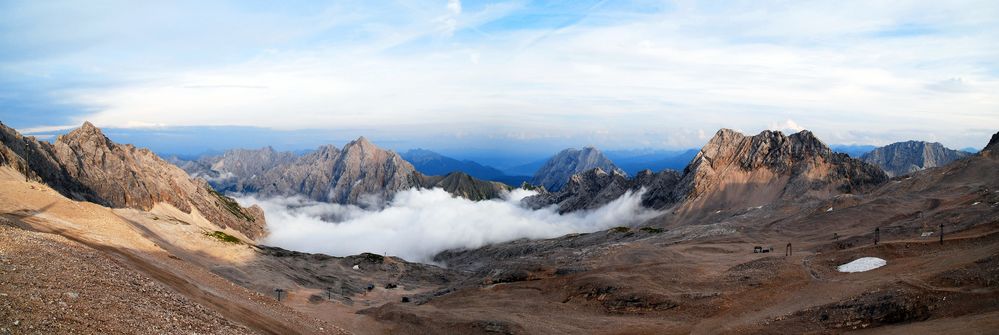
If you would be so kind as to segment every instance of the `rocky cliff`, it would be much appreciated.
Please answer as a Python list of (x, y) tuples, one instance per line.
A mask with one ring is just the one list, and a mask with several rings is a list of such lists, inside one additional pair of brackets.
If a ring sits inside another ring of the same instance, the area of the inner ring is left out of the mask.
[(629, 190), (645, 189), (642, 199), (643, 206), (660, 209), (676, 206), (682, 212), (704, 212), (722, 209), (762, 206), (783, 198), (822, 198), (840, 193), (861, 192), (885, 182), (888, 178), (879, 168), (843, 154), (833, 152), (810, 132), (804, 131), (787, 136), (779, 132), (765, 131), (755, 136), (747, 136), (728, 129), (722, 129), (702, 148), (681, 174), (671, 170), (654, 173), (646, 169), (630, 180), (621, 173), (609, 172), (599, 168), (572, 175), (565, 187), (555, 192), (546, 192), (524, 199), (526, 205), (536, 208), (557, 204), (560, 212), (595, 208), (614, 200)]
[(497, 198), (510, 187), (500, 183), (480, 180), (463, 173), (452, 173), (445, 176), (427, 176), (420, 173), (397, 153), (379, 148), (362, 137), (347, 144), (341, 149), (331, 145), (322, 146), (312, 152), (299, 156), (289, 153), (277, 152), (269, 148), (254, 150), (230, 150), (220, 156), (203, 157), (193, 162), (175, 161), (193, 175), (208, 175), (217, 187), (226, 191), (256, 193), (266, 196), (286, 196), (301, 195), (317, 201), (368, 206), (379, 206), (399, 191), (417, 187), (430, 188), (439, 187), (453, 194), (474, 200)]
[(810, 197), (825, 197), (839, 193), (862, 192), (887, 181), (887, 175), (877, 167), (832, 151), (807, 130), (787, 136), (778, 131), (766, 131), (754, 136), (747, 136), (728, 129), (722, 129), (706, 144), (685, 169), (683, 176), (664, 204), (683, 202), (686, 209), (719, 209), (765, 205), (783, 197), (805, 198)]
[(660, 194), (649, 190), (672, 190), (680, 176), (675, 170), (664, 170), (658, 173), (647, 170), (640, 171), (632, 180), (618, 171), (607, 172), (600, 168), (595, 168), (571, 176), (568, 183), (560, 190), (556, 192), (543, 191), (537, 195), (531, 196), (523, 199), (522, 203), (531, 208), (538, 208), (556, 205), (560, 213), (597, 208), (619, 198), (629, 191), (636, 192), (645, 188), (646, 192), (643, 196), (643, 204), (649, 207), (660, 202)]
[(582, 149), (567, 149), (560, 152), (547, 161), (534, 175), (530, 183), (535, 185), (544, 186), (548, 191), (556, 192), (560, 190), (569, 180), (575, 174), (598, 168), (606, 172), (626, 175), (624, 171), (620, 169), (616, 166), (597, 149), (592, 147), (587, 147)]
[(22, 136), (13, 129), (0, 125), (0, 141), (3, 145), (0, 149), (0, 163), (12, 166), (38, 180), (44, 182), (68, 197), (114, 207), (148, 210), (158, 203), (166, 203), (188, 213), (196, 210), (208, 220), (223, 228), (230, 227), (239, 231), (251, 239), (263, 236), (265, 227), (262, 209), (258, 207), (242, 208), (231, 199), (216, 192), (204, 180), (190, 178), (184, 171), (161, 159), (149, 150), (112, 142), (97, 128), (88, 122), (78, 129), (59, 137), (52, 143), (38, 141), (33, 138)]
[(966, 152), (948, 149), (941, 144), (921, 141), (905, 141), (891, 144), (874, 150), (861, 156), (861, 160), (878, 166), (886, 172), (889, 177), (903, 175), (929, 168), (942, 166), (954, 161), (972, 155)]

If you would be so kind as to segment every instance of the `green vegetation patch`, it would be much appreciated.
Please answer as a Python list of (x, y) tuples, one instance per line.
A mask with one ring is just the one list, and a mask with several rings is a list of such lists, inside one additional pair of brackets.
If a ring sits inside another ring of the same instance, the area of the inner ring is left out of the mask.
[(626, 233), (630, 231), (630, 228), (628, 227), (621, 226), (613, 228), (612, 227), (611, 231), (617, 233)]
[(221, 231), (215, 231), (210, 233), (205, 233), (205, 235), (211, 237), (215, 238), (220, 241), (227, 243), (238, 244), (244, 244), (241, 240), (234, 236), (225, 233)]
[(242, 207), (233, 199), (222, 194), (214, 190), (214, 189), (208, 185), (207, 190), (212, 193), (215, 197), (219, 199), (222, 207), (235, 216), (245, 221), (254, 222), (255, 218), (244, 211)]
[(656, 234), (663, 233), (665, 230), (661, 228), (651, 227), (646, 226), (648, 227), (643, 227), (639, 229), (642, 231), (651, 234)]

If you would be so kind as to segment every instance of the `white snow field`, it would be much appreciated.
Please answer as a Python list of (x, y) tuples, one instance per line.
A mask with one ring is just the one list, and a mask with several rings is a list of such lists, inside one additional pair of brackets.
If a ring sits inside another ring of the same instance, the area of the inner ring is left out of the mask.
[(840, 272), (846, 272), (850, 273), (857, 272), (863, 272), (875, 269), (883, 266), (887, 264), (886, 260), (880, 258), (874, 257), (864, 257), (855, 260), (851, 262), (838, 266), (837, 270)]

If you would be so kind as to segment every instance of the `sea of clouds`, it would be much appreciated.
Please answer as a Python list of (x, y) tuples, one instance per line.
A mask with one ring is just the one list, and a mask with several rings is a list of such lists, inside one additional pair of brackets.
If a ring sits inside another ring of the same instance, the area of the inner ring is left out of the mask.
[(535, 239), (556, 237), (572, 233), (592, 232), (618, 226), (634, 225), (659, 214), (641, 206), (641, 192), (630, 192), (598, 209), (561, 214), (553, 207), (534, 210), (521, 206), (520, 200), (535, 193), (518, 189), (504, 195), (502, 199), (474, 201), (454, 196), (441, 189), (412, 189), (397, 193), (382, 209), (363, 209), (357, 206), (316, 202), (300, 196), (260, 198), (255, 195), (240, 195), (235, 198), (243, 205), (259, 204), (265, 211), (269, 234), (262, 243), (292, 250), (341, 256), (352, 255), (367, 252), (390, 255), (417, 262), (431, 262), (434, 255), (445, 250), (459, 248), (472, 248), (524, 238)]

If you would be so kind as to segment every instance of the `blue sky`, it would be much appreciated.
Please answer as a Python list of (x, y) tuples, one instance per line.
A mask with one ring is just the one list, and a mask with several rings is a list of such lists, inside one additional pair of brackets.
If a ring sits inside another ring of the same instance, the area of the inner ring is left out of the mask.
[(753, 134), (764, 129), (811, 130), (828, 143), (880, 145), (907, 139), (938, 141), (955, 148), (981, 147), (999, 124), (999, 1), (821, 1), (799, 2), (737, 1), (288, 1), (0, 1), (0, 122), (45, 139), (88, 120), (109, 129), (114, 139), (179, 153), (270, 144), (289, 150), (330, 143), (339, 144), (362, 135), (393, 149), (422, 147), (446, 151), (549, 152), (570, 146), (595, 145), (605, 149), (699, 147), (721, 126)]

